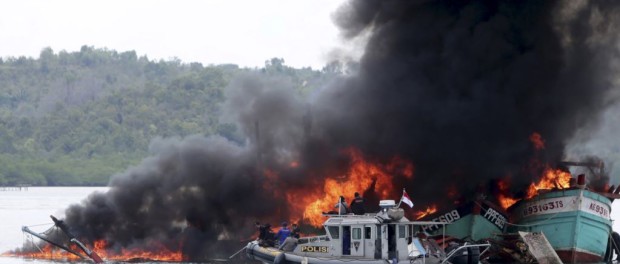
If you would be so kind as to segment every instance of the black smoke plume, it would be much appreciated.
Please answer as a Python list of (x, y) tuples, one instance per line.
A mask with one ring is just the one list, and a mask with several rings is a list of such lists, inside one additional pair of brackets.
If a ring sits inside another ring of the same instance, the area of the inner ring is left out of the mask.
[[(146, 244), (150, 241), (184, 241), (182, 248), (190, 259), (216, 257), (219, 251), (211, 247), (223, 240), (241, 240), (240, 236), (252, 234), (254, 219), (285, 220), (291, 213), (283, 192), (290, 191), (301, 197), (310, 189), (321, 188), (325, 173), (346, 169), (347, 159), (341, 149), (355, 146), (371, 161), (384, 161), (396, 155), (412, 162), (416, 168), (413, 180), (407, 180), (401, 175), (394, 175), (396, 186), (406, 188), (417, 204), (442, 201), (449, 186), (455, 186), (465, 197), (494, 179), (511, 176), (515, 190), (523, 188), (538, 175), (527, 168), (534, 157), (544, 164), (562, 160), (566, 144), (576, 131), (597, 124), (600, 111), (617, 101), (613, 96), (618, 57), (619, 1), (439, 1), (361, 0), (347, 2), (336, 14), (335, 20), (346, 38), (369, 36), (357, 73), (339, 80), (305, 100), (293, 92), (291, 81), (246, 76), (233, 83), (227, 96), (227, 116), (237, 122), (247, 141), (238, 144), (219, 137), (158, 140), (152, 144), (153, 155), (138, 166), (112, 178), (109, 192), (93, 194), (88, 199), (66, 211), (66, 221), (82, 236), (92, 239), (104, 238), (117, 246), (127, 247)], [(529, 141), (531, 133), (540, 133), (546, 147), (538, 152)], [(277, 172), (277, 180), (265, 176), (265, 170)], [(286, 166), (292, 160), (299, 160), (299, 168)]]

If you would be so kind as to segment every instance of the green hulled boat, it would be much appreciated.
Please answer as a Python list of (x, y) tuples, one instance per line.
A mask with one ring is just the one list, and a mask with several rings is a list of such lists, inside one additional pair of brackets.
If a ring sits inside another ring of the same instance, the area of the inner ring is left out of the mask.
[(513, 224), (509, 231), (542, 232), (555, 250), (562, 261), (566, 263), (582, 263), (603, 262), (612, 230), (612, 222), (610, 218), (611, 204), (611, 199), (600, 194), (584, 188), (570, 188), (550, 191), (522, 201), (510, 209)]
[(448, 223), (443, 231), (440, 225), (431, 225), (423, 226), (420, 230), (433, 235), (441, 235), (444, 233), (450, 237), (462, 240), (477, 241), (492, 237), (502, 233), (506, 225), (508, 218), (505, 211), (497, 206), (485, 200), (480, 199), (455, 208), (451, 210), (429, 216), (423, 219), (428, 221)]

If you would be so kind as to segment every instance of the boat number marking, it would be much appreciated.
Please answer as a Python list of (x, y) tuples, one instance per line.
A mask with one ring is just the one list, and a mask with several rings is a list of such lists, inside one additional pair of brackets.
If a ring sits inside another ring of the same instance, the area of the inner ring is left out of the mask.
[(528, 204), (528, 205), (524, 210), (523, 215), (526, 216), (534, 214), (543, 213), (549, 211), (558, 210), (556, 209), (564, 208), (564, 202), (561, 200), (554, 200), (556, 201), (551, 201), (542, 203), (538, 203)]
[(324, 253), (328, 253), (329, 251), (328, 247), (326, 246), (302, 246), (301, 248), (301, 252), (307, 252)]
[(608, 219), (610, 218), (610, 213), (608, 208), (602, 203), (598, 201), (591, 199), (588, 198), (584, 198), (581, 209), (586, 212), (592, 214)]
[(528, 203), (522, 208), (522, 216), (525, 217), (533, 215), (537, 215), (553, 213), (576, 211), (577, 210), (609, 219), (610, 215), (609, 205), (599, 201), (586, 197), (581, 198), (573, 196), (574, 197), (564, 197), (560, 198), (546, 199)]
[[(431, 220), (432, 222), (436, 222), (451, 223), (461, 218), (460, 214), (457, 210), (453, 210), (449, 212)], [(432, 231), (436, 230), (440, 228), (439, 225), (429, 225), (425, 226), (421, 226), (424, 231)]]
[(491, 208), (487, 208), (483, 216), (485, 218), (495, 225), (501, 229), (503, 229), (507, 221), (506, 217), (497, 211)]

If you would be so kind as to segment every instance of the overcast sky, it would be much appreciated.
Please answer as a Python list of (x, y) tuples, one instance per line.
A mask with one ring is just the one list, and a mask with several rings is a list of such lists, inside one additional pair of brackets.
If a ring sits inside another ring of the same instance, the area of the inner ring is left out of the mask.
[(340, 44), (337, 28), (333, 24), (331, 16), (344, 0), (182, 0), (178, 1), (138, 0), (119, 1), (115, 0), (98, 1), (78, 0), (21, 0), (3, 2), (0, 17), (0, 57), (30, 56), (37, 58), (44, 47), (51, 47), (56, 53), (61, 50), (78, 51), (82, 45), (112, 49), (120, 52), (134, 50), (140, 55), (146, 55), (151, 59), (169, 59), (175, 56), (185, 62), (200, 62), (204, 64), (234, 63), (243, 66), (263, 66), (265, 60), (274, 57), (284, 58), (287, 65), (298, 67), (310, 66), (319, 70), (327, 61), (331, 50)]

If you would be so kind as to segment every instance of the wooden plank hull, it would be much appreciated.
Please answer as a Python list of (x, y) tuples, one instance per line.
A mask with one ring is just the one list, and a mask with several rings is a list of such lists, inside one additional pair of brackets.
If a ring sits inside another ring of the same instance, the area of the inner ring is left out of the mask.
[(534, 232), (543, 232), (564, 263), (583, 263), (602, 262), (607, 248), (612, 224), (610, 219), (611, 201), (602, 195), (583, 189), (570, 189), (550, 192), (542, 194), (521, 203), (512, 210), (512, 217), (516, 225), (512, 228), (519, 231)]
[[(445, 212), (434, 214), (424, 219), (429, 221), (449, 223), (445, 228), (445, 235), (459, 239), (466, 239), (476, 241), (487, 239), (493, 237), (502, 232), (507, 222), (508, 218), (503, 210), (485, 201), (480, 200), (474, 203), (469, 203)], [(424, 226), (420, 229), (433, 235), (443, 235), (444, 232), (439, 225), (430, 225)]]

